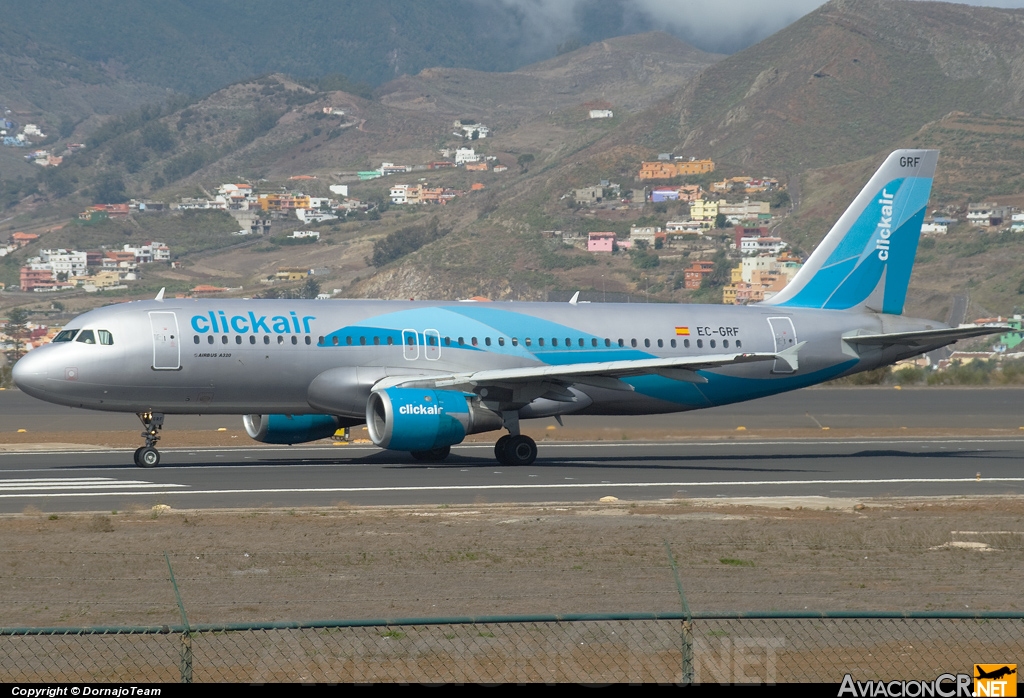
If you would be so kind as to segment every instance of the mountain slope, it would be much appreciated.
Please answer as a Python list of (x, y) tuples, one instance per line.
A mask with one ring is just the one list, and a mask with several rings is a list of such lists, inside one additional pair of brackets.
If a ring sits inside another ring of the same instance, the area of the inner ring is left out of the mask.
[(672, 140), (657, 147), (675, 146), (684, 152), (755, 168), (771, 163), (792, 173), (867, 156), (917, 131), (922, 125), (955, 110), (1002, 114), (1019, 112), (1024, 96), (1024, 10), (1006, 10), (949, 4), (887, 0), (834, 0), (769, 38), (708, 68), (644, 125), (644, 130)]

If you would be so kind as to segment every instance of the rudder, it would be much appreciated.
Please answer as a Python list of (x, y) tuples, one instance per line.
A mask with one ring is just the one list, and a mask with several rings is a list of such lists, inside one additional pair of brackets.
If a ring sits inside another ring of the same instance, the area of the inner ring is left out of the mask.
[(902, 313), (921, 229), (927, 206), (939, 150), (904, 150), (892, 152), (839, 219), (788, 286), (764, 304), (786, 307), (837, 309), (863, 308), (893, 314)]

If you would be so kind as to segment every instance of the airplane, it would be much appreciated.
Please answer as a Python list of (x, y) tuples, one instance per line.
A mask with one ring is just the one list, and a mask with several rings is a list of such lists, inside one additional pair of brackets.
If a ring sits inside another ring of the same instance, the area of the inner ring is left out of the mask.
[(50, 343), (27, 354), (13, 368), (14, 382), (27, 394), (59, 405), (138, 414), (146, 441), (133, 456), (138, 467), (153, 467), (161, 461), (156, 446), (167, 414), (238, 414), (249, 436), (259, 442), (290, 445), (331, 437), (340, 428), (366, 424), (372, 443), (427, 461), (440, 461), (469, 434), (504, 430), (493, 452), (504, 465), (530, 465), (537, 457), (537, 444), (520, 430), (522, 420), (570, 415), (635, 415), (682, 412), (769, 396), (894, 363), (966, 338), (1007, 330), (993, 327), (952, 328), (940, 322), (901, 315), (938, 157), (938, 150), (904, 150), (891, 153), (787, 286), (770, 300), (746, 306), (675, 304), (612, 304), (566, 303), (346, 300), (173, 299), (128, 302), (92, 310), (73, 319)]

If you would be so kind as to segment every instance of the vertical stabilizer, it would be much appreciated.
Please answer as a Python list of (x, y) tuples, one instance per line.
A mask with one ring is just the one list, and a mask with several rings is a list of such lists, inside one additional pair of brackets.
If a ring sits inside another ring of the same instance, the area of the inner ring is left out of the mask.
[(893, 314), (902, 314), (908, 285), (938, 157), (938, 150), (908, 150), (896, 150), (889, 156), (819, 245), (788, 286), (764, 304), (786, 307), (837, 309), (859, 308)]

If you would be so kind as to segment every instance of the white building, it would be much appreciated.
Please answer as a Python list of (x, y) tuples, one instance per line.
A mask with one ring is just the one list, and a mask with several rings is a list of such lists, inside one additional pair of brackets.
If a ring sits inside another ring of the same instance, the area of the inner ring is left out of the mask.
[(458, 148), (455, 152), (455, 162), (457, 166), (467, 163), (474, 163), (478, 161), (479, 157), (473, 148)]
[(296, 209), (296, 215), (299, 220), (305, 223), (317, 223), (330, 220), (336, 220), (338, 216), (328, 212), (323, 211), (319, 209), (301, 209)]
[(612, 118), (613, 114), (612, 110), (600, 109), (589, 110), (589, 119), (595, 119)]
[(140, 246), (133, 246), (127, 243), (123, 247), (123, 252), (129, 252), (135, 255), (136, 264), (145, 264), (157, 262), (170, 262), (170, 253), (169, 248), (165, 243), (154, 241)]
[(775, 256), (788, 245), (781, 238), (766, 236), (764, 237), (742, 237), (740, 240), (740, 252), (744, 255), (758, 255), (765, 254)]
[(317, 231), (303, 230), (297, 230), (293, 231), (290, 237), (296, 239), (304, 239), (311, 238), (317, 240), (320, 238), (320, 233)]
[(391, 187), (389, 196), (393, 204), (407, 204), (407, 194), (409, 185), (405, 184), (398, 184)]
[(76, 276), (85, 276), (87, 272), (87, 257), (86, 252), (70, 251), (63, 249), (55, 250), (42, 250), (40, 254), (40, 260), (44, 263), (49, 265), (53, 272), (54, 278), (59, 274), (63, 273), (69, 278)]

